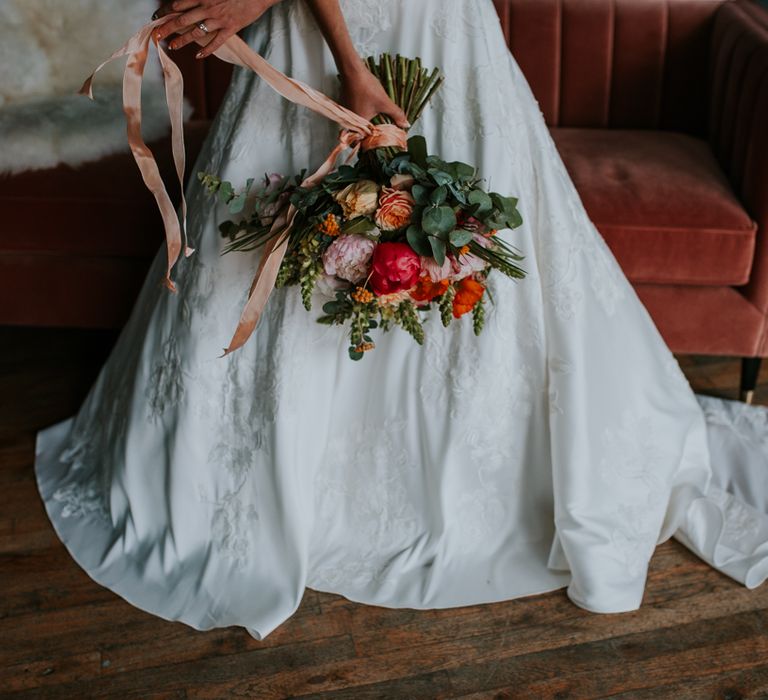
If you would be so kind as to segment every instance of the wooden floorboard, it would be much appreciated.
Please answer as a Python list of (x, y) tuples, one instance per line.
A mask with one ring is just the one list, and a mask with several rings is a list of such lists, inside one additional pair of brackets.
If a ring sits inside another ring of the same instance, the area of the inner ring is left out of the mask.
[[(614, 615), (593, 614), (572, 604), (563, 590), (494, 604), (425, 611), (359, 605), (339, 596), (307, 590), (298, 612), (260, 643), (237, 627), (200, 632), (144, 613), (92, 581), (72, 560), (52, 529), (36, 489), (33, 468), (35, 431), (71, 415), (82, 401), (117, 336), (113, 332), (0, 328), (0, 641), (0, 698), (201, 698), (286, 698), (352, 700), (388, 698), (460, 698), (467, 700), (520, 698), (715, 699), (768, 698), (768, 585), (751, 591), (708, 566), (674, 539), (658, 546), (651, 561), (643, 604), (639, 611)], [(679, 357), (694, 390), (727, 398), (738, 398), (739, 362), (733, 358)], [(763, 376), (755, 401), (768, 406), (768, 384)]]

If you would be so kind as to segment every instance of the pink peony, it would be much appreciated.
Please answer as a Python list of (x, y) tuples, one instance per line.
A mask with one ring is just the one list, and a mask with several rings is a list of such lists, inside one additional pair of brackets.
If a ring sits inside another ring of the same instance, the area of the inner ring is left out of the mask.
[(257, 194), (257, 204), (262, 224), (266, 223), (266, 220), (276, 215), (287, 201), (289, 194), (284, 192), (274, 202), (267, 204), (262, 203), (276, 191), (284, 179), (283, 176), (277, 173), (273, 173), (265, 177), (264, 186)]
[[(458, 255), (458, 259), (452, 256), (449, 256), (452, 272), (450, 276), (452, 280), (460, 280), (485, 269), (488, 263), (480, 257), (470, 253)], [(473, 240), (486, 249), (490, 244), (489, 238), (479, 233), (474, 233)]]
[(385, 242), (377, 245), (373, 257), (372, 271), (370, 279), (371, 290), (379, 297), (410, 289), (416, 284), (420, 273), (421, 265), (419, 257), (408, 244), (400, 242)]
[(337, 237), (326, 250), (323, 256), (323, 261), (325, 272), (353, 283), (361, 282), (368, 274), (371, 259), (376, 243), (363, 236), (356, 234), (348, 234)]
[(437, 261), (431, 257), (427, 257), (421, 256), (421, 269), (422, 273), (428, 276), (432, 282), (437, 283), (450, 277), (452, 270), (450, 261), (447, 257), (442, 266), (438, 265)]

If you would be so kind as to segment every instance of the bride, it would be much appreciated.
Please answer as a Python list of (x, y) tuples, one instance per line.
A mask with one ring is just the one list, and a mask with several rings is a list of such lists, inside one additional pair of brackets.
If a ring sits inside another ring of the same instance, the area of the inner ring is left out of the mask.
[[(442, 69), (448, 79), (411, 132), (424, 134), (432, 152), (477, 166), (489, 189), (518, 196), (525, 225), (500, 234), (524, 252), (525, 281), (493, 274), (485, 331), (478, 339), (467, 322), (443, 328), (438, 317), (428, 318), (423, 348), (404, 333), (380, 334), (376, 350), (359, 363), (348, 360), (345, 333), (316, 323), (293, 288), (275, 289), (258, 328), (241, 350), (219, 357), (238, 320), (260, 252), (223, 255), (217, 224), (228, 216), (193, 180), (188, 187), (190, 244), (197, 251), (177, 266), (175, 295), (162, 288), (167, 253), (159, 250), (126, 327), (77, 415), (38, 432), (35, 468), (39, 489), (54, 527), (74, 558), (93, 579), (145, 611), (201, 629), (239, 624), (261, 640), (294, 613), (306, 587), (374, 605), (428, 609), (501, 601), (566, 587), (572, 603), (597, 613), (632, 611), (641, 607), (649, 561), (657, 544), (673, 537), (738, 583), (754, 589), (768, 577), (768, 410), (696, 395), (585, 210), (563, 165), (528, 84), (507, 47), (491, 0), (180, 0), (163, 9), (183, 12), (162, 34), (178, 31), (171, 45), (211, 39), (202, 58), (245, 25), (244, 39), (279, 69), (317, 88), (367, 118), (385, 111), (407, 128), (404, 116), (363, 68), (359, 55), (398, 52)], [(250, 71), (238, 69), (195, 168), (236, 183), (271, 172), (289, 174), (320, 165), (337, 140), (337, 125), (282, 98)]]

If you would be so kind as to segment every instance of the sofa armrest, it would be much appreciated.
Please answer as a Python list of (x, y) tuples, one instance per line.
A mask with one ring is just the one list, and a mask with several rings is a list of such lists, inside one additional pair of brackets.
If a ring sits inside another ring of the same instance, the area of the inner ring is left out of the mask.
[[(709, 136), (712, 149), (736, 193), (758, 226), (755, 254), (749, 283), (738, 289), (753, 305), (768, 316), (768, 11), (752, 0), (737, 0), (725, 4), (718, 10), (713, 31), (710, 72), (711, 84), (709, 118)], [(768, 346), (764, 340), (762, 345), (768, 353)]]

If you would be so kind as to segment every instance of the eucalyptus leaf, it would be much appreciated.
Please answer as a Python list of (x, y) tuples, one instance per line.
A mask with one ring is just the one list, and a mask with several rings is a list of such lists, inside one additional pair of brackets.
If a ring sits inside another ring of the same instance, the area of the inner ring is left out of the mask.
[(362, 234), (372, 230), (377, 227), (372, 220), (366, 217), (362, 216), (345, 222), (342, 228), (343, 232), (347, 234)]
[(488, 194), (483, 191), (475, 188), (474, 190), (470, 191), (467, 198), (468, 198), (469, 203), (476, 206), (475, 214), (479, 219), (491, 213), (494, 207), (493, 199)]
[(446, 242), (431, 235), (428, 239), (431, 247), (432, 254), (438, 265), (442, 266), (445, 262), (446, 258)]
[(416, 162), (411, 161), (407, 166), (407, 172), (409, 172), (417, 179), (423, 180), (426, 179), (426, 170), (422, 167), (415, 163)]
[(428, 257), (432, 255), (432, 248), (430, 244), (429, 238), (425, 232), (419, 227), (415, 225), (411, 225), (406, 232), (406, 238), (408, 243), (413, 250), (420, 255)]
[(448, 189), (445, 185), (441, 185), (433, 190), (430, 196), (430, 202), (435, 205), (439, 205), (444, 203), (447, 199)]
[(427, 172), (437, 185), (446, 185), (454, 181), (450, 174), (443, 170), (435, 168), (428, 168)]
[(408, 152), (401, 152), (392, 158), (388, 165), (390, 169), (398, 173), (405, 172), (410, 164), (411, 156)]
[(232, 198), (229, 202), (228, 206), (230, 213), (235, 214), (241, 213), (245, 206), (247, 196), (247, 192), (242, 192)]
[(422, 216), (422, 228), (426, 233), (435, 235), (440, 234), (447, 234), (456, 227), (456, 217), (452, 208), (448, 206), (439, 206), (425, 209)]
[(453, 196), (456, 201), (464, 207), (468, 206), (469, 202), (465, 193), (456, 183), (452, 183), (447, 186), (451, 195)]
[(344, 313), (346, 304), (344, 302), (336, 301), (329, 301), (324, 304), (322, 308), (325, 313), (331, 315), (338, 315)]
[(420, 135), (414, 135), (407, 140), (408, 152), (411, 156), (411, 158), (414, 163), (422, 168), (426, 168), (427, 160), (427, 146), (425, 138)]
[(516, 228), (520, 226), (523, 222), (522, 216), (517, 208), (515, 208), (514, 213), (512, 217), (508, 219), (508, 224), (509, 228)]
[(514, 213), (518, 202), (517, 198), (509, 197), (505, 197), (497, 193), (491, 193), (490, 196), (494, 206), (496, 208), (503, 212), (508, 219), (514, 217)]
[(428, 188), (423, 185), (417, 183), (412, 186), (411, 193), (416, 203), (422, 205), (427, 205), (430, 201), (430, 192)]
[(218, 192), (221, 201), (227, 204), (234, 195), (234, 189), (231, 183), (226, 181), (221, 183)]
[(467, 180), (474, 178), (476, 171), (474, 167), (462, 162), (457, 161), (450, 164), (454, 167), (458, 179)]
[(473, 232), (463, 229), (455, 229), (449, 233), (449, 240), (452, 245), (456, 247), (461, 247), (468, 244), (473, 238)]

